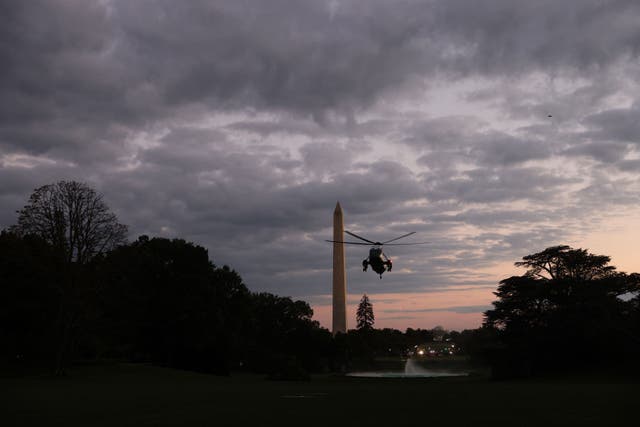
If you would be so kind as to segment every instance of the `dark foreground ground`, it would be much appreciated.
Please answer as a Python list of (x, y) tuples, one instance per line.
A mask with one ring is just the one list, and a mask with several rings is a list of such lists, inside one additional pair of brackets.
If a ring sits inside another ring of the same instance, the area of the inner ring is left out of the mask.
[(480, 377), (425, 379), (373, 379), (329, 376), (315, 377), (310, 382), (284, 382), (266, 381), (263, 377), (243, 375), (220, 377), (140, 365), (121, 364), (78, 368), (64, 378), (39, 377), (0, 379), (0, 426), (22, 426), (278, 426), (287, 425), (332, 427), (339, 426), (498, 426), (591, 426), (636, 425), (640, 387), (636, 380), (618, 376), (596, 376), (496, 382)]

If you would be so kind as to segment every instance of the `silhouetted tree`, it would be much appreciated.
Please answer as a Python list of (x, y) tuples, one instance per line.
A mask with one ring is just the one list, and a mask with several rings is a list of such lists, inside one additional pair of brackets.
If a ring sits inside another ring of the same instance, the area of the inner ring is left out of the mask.
[[(629, 353), (640, 355), (640, 292), (637, 292), (635, 296), (629, 300), (628, 309), (629, 307), (628, 315), (630, 319), (630, 328), (633, 338), (628, 340), (627, 343), (630, 348)], [(640, 274), (634, 273), (629, 276), (637, 283), (640, 283)]]
[(253, 294), (250, 315), (251, 328), (248, 335), (250, 345), (247, 347), (246, 360), (248, 367), (261, 372), (267, 372), (274, 378), (282, 378), (299, 379), (306, 376), (302, 372), (321, 369), (328, 363), (319, 359), (328, 357), (331, 336), (328, 330), (320, 328), (318, 321), (312, 321), (313, 311), (309, 304), (303, 301), (295, 301), (287, 297), (282, 297), (268, 293)]
[(379, 355), (390, 356), (399, 356), (401, 357), (406, 355), (406, 351), (409, 347), (407, 340), (407, 336), (398, 330), (389, 328), (385, 328), (381, 329), (378, 329), (378, 337), (376, 344), (376, 350)]
[(0, 359), (11, 363), (16, 370), (22, 365), (29, 365), (35, 362), (51, 361), (55, 353), (55, 321), (60, 298), (59, 290), (61, 285), (60, 262), (60, 255), (50, 244), (36, 236), (21, 236), (5, 230), (0, 233), (0, 340)]
[(142, 236), (130, 245), (120, 247), (107, 255), (101, 265), (101, 288), (104, 317), (104, 334), (108, 339), (113, 355), (133, 360), (144, 360), (168, 366), (220, 373), (227, 373), (237, 350), (235, 340), (243, 334), (243, 326), (250, 302), (250, 294), (237, 273), (227, 267), (217, 268), (210, 262), (206, 249), (180, 239), (149, 238)]
[(373, 311), (373, 307), (367, 295), (364, 294), (359, 304), (356, 315), (357, 325), (357, 329), (362, 330), (368, 330), (372, 329), (375, 321), (375, 319)]
[(31, 194), (28, 204), (19, 211), (18, 224), (11, 229), (22, 235), (34, 234), (44, 239), (64, 254), (67, 262), (72, 263), (85, 264), (95, 256), (110, 250), (126, 241), (127, 227), (119, 223), (115, 214), (110, 211), (100, 194), (85, 184), (72, 181), (61, 181), (57, 183), (39, 187)]
[(497, 336), (497, 332), (495, 328), (485, 326), (480, 328), (463, 330), (454, 340), (460, 351), (469, 357), (470, 363), (486, 365), (491, 360), (487, 360), (488, 354), (495, 351), (495, 348), (500, 346)]
[(19, 211), (18, 223), (10, 229), (19, 236), (36, 236), (47, 242), (60, 254), (62, 262), (58, 269), (62, 271), (62, 279), (60, 283), (56, 325), (58, 330), (56, 365), (56, 374), (62, 374), (75, 345), (78, 331), (87, 315), (91, 315), (90, 311), (94, 293), (91, 284), (93, 280), (87, 275), (90, 270), (88, 264), (95, 256), (105, 253), (125, 241), (127, 228), (118, 222), (116, 217), (102, 200), (102, 196), (86, 185), (73, 181), (61, 181), (57, 183), (43, 186), (34, 190), (27, 205)]
[(433, 341), (434, 337), (434, 331), (429, 329), (418, 329), (406, 328), (405, 334), (406, 344), (408, 348), (412, 348), (416, 345), (425, 344), (423, 343)]
[(640, 290), (640, 282), (635, 274), (629, 275), (616, 271), (615, 267), (609, 265), (610, 257), (590, 254), (585, 249), (573, 249), (567, 246), (556, 246), (526, 257), (515, 265), (528, 268), (524, 276), (514, 276), (500, 282), (496, 295), (499, 299), (493, 303), (494, 309), (485, 312), (485, 326), (497, 329), (501, 340), (507, 346), (511, 361), (519, 360), (523, 371), (542, 369), (546, 367), (583, 364), (589, 362), (609, 360), (620, 351), (625, 340), (635, 339), (629, 320), (629, 302), (620, 297), (626, 294), (637, 294)]
[(206, 249), (180, 239), (149, 238), (142, 235), (136, 242), (118, 248), (106, 255), (100, 265), (103, 322), (101, 334), (106, 338), (109, 355), (133, 360), (144, 361), (180, 368), (223, 374), (228, 374), (233, 368), (268, 373), (276, 377), (289, 378), (306, 375), (306, 370), (319, 370), (329, 362), (320, 360), (329, 356), (331, 334), (312, 319), (313, 312), (307, 303), (267, 293), (251, 294), (243, 283), (238, 273), (225, 266), (218, 268), (209, 259)]

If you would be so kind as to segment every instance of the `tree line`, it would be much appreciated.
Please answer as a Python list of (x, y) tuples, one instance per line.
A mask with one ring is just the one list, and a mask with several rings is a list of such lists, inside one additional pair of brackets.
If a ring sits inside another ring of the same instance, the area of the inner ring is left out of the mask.
[(496, 376), (530, 375), (568, 367), (587, 366), (630, 360), (640, 355), (640, 275), (618, 272), (607, 257), (564, 246), (556, 246), (523, 258), (517, 265), (527, 268), (525, 274), (503, 280), (498, 286), (494, 308), (486, 312), (482, 328), (452, 333), (439, 328), (414, 330), (374, 329), (373, 305), (364, 294), (357, 315), (358, 329), (334, 336), (313, 319), (313, 312), (308, 303), (272, 294), (250, 292), (237, 271), (213, 264), (205, 248), (184, 240), (141, 236), (132, 243), (125, 242), (127, 231), (97, 193), (83, 183), (63, 181), (36, 189), (23, 209), (18, 212), (17, 224), (0, 232), (0, 316), (0, 362), (13, 370), (33, 365), (46, 366), (60, 376), (75, 360), (108, 359), (148, 362), (171, 367), (223, 374), (238, 370), (266, 373), (273, 378), (306, 378), (309, 372), (341, 372), (373, 364), (378, 358), (407, 358), (407, 350), (445, 335), (474, 358), (491, 365)]
[(150, 238), (143, 235), (130, 244), (125, 241), (126, 229), (94, 190), (81, 183), (63, 181), (36, 189), (23, 209), (19, 211), (17, 224), (0, 233), (0, 279), (3, 295), (0, 304), (0, 339), (3, 344), (0, 351), (4, 363), (13, 365), (38, 363), (50, 366), (56, 374), (63, 374), (73, 360), (107, 358), (150, 362), (172, 367), (224, 374), (235, 368), (280, 375), (289, 371), (305, 372), (320, 369), (330, 352), (331, 334), (312, 319), (313, 312), (308, 303), (267, 293), (250, 293), (238, 273), (226, 266), (219, 267), (213, 264), (205, 248), (181, 239)]
[(20, 361), (47, 364), (59, 375), (76, 359), (115, 359), (150, 362), (165, 366), (222, 374), (241, 369), (275, 374), (284, 369), (306, 372), (320, 369), (331, 343), (331, 334), (312, 319), (313, 311), (307, 303), (267, 293), (250, 293), (238, 273), (226, 266), (218, 267), (209, 260), (206, 249), (180, 239), (151, 238), (142, 236), (132, 243), (119, 246), (81, 266), (74, 265), (71, 277), (59, 253), (43, 239), (33, 236), (19, 236), (9, 231), (0, 233), (1, 279), (4, 297), (0, 309), (2, 328), (2, 355), (6, 362)]

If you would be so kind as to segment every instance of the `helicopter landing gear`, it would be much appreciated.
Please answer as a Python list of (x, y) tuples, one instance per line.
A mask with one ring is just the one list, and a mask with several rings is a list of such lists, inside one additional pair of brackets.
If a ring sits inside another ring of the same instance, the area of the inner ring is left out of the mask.
[(363, 268), (363, 271), (366, 272), (368, 268), (369, 263), (368, 262), (366, 258), (365, 260), (363, 260), (362, 264)]

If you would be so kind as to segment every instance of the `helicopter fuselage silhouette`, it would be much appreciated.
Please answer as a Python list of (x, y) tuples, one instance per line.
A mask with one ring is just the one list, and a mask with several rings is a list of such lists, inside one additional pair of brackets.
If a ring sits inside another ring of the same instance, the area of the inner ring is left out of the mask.
[(366, 271), (369, 266), (382, 278), (382, 274), (386, 271), (392, 271), (392, 262), (383, 252), (381, 248), (377, 247), (372, 247), (369, 252), (369, 256), (362, 261), (363, 271), (367, 272)]
[(366, 272), (369, 266), (382, 278), (382, 274), (386, 271), (392, 271), (393, 262), (383, 253), (382, 248), (383, 245), (393, 246), (400, 245), (416, 245), (425, 244), (429, 242), (405, 243), (391, 243), (416, 233), (414, 231), (395, 238), (382, 242), (370, 240), (349, 231), (345, 230), (345, 233), (362, 241), (363, 242), (352, 242), (344, 241), (326, 240), (327, 242), (344, 244), (372, 246), (369, 252), (369, 256), (362, 261), (363, 271)]

